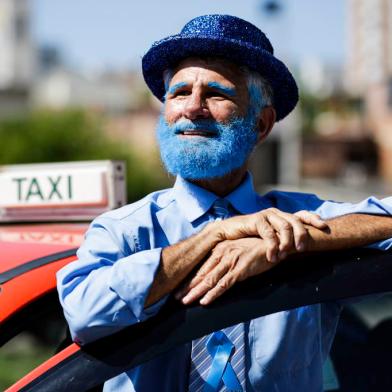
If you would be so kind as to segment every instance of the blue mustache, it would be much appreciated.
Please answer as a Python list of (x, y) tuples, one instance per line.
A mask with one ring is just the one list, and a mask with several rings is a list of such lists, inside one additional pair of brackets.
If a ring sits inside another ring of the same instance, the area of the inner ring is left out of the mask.
[(185, 131), (205, 131), (214, 135), (217, 135), (221, 133), (221, 125), (215, 121), (209, 120), (200, 119), (200, 120), (193, 121), (187, 120), (183, 120), (179, 121), (172, 125), (168, 125), (168, 129), (175, 134), (181, 133)]

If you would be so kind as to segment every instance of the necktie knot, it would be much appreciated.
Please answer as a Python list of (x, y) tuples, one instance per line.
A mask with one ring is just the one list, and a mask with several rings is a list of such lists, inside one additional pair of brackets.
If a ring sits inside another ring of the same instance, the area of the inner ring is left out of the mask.
[(230, 211), (230, 204), (227, 200), (223, 199), (217, 199), (212, 206), (212, 212), (215, 218), (220, 220), (225, 219), (231, 216), (232, 215)]

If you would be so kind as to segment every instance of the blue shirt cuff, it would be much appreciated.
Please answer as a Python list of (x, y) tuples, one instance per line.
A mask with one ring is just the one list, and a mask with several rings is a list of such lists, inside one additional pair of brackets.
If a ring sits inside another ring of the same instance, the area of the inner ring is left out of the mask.
[(145, 303), (160, 263), (162, 248), (154, 248), (156, 249), (141, 251), (133, 254), (117, 262), (113, 265), (109, 282), (110, 287), (128, 306), (131, 311), (139, 322), (144, 320), (156, 314), (165, 301), (167, 297), (162, 298), (161, 300), (145, 309)]
[(358, 203), (342, 203), (331, 201), (326, 201), (314, 211), (324, 219), (329, 219), (338, 217), (343, 215), (359, 213), (365, 214), (384, 215), (392, 215), (392, 204), (390, 198), (380, 200), (372, 196)]

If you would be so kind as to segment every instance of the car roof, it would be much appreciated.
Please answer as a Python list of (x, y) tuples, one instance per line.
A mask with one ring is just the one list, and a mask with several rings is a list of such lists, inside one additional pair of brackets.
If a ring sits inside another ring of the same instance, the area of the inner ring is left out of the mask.
[(39, 224), (28, 224), (0, 225), (0, 274), (40, 258), (73, 249), (78, 248), (83, 240), (84, 234), (88, 227), (88, 223), (65, 223), (59, 224), (41, 223)]

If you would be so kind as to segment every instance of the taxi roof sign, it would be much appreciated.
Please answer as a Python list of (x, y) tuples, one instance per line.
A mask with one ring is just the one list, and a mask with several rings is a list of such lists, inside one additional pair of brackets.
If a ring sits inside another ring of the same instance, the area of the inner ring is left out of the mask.
[(90, 220), (96, 216), (108, 210), (122, 206), (126, 203), (125, 171), (125, 165), (123, 161), (82, 161), (74, 162), (35, 164), (0, 166), (0, 222), (21, 221), (71, 221)]

